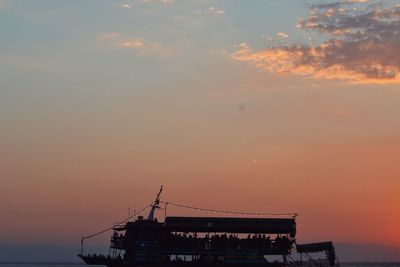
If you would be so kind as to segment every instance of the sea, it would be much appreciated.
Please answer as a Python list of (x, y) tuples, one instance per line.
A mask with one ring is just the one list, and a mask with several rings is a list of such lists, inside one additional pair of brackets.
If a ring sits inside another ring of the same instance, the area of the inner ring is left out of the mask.
[[(80, 263), (0, 263), (0, 267), (87, 267), (87, 265)], [(400, 262), (344, 262), (339, 265), (342, 267), (400, 267)]]

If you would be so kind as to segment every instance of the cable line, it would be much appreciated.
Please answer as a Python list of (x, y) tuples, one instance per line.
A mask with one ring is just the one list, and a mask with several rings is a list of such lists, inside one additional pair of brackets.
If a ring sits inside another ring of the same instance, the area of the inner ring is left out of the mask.
[(160, 203), (162, 203), (166, 205), (170, 205), (181, 208), (198, 211), (213, 213), (226, 214), (245, 215), (252, 216), (279, 217), (296, 217), (299, 215), (296, 213), (267, 213), (251, 212), (247, 212), (233, 211), (223, 210), (209, 209), (196, 207), (170, 202), (160, 201)]
[(126, 222), (133, 218), (137, 215), (138, 215), (148, 208), (152, 204), (149, 204), (138, 212), (124, 220), (117, 223), (112, 226), (97, 232), (96, 233), (85, 236), (82, 237), (82, 240), (88, 239), (96, 236), (106, 232), (113, 229), (113, 228)]
[(113, 229), (113, 228), (126, 222), (138, 215), (148, 208), (148, 207), (152, 205), (152, 203), (150, 203), (138, 212), (124, 220), (117, 223), (112, 226), (100, 231), (96, 232), (96, 233), (85, 236), (82, 236), (81, 241), (81, 255), (83, 255), (84, 241), (84, 240), (89, 239), (96, 236), (100, 235), (109, 231)]

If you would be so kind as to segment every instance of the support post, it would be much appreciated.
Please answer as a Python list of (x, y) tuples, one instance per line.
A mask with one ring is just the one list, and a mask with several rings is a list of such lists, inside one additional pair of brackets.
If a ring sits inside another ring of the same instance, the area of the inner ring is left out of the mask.
[(169, 203), (170, 202), (165, 202), (164, 211), (164, 222), (165, 222), (167, 215), (167, 207)]
[(83, 251), (84, 241), (84, 236), (82, 236), (81, 241), (81, 255), (83, 255), (84, 249)]

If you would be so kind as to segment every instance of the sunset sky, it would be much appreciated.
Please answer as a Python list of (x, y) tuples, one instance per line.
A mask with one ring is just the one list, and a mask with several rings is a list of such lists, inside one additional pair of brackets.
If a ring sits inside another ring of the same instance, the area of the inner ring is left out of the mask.
[[(140, 209), (152, 200), (160, 185), (164, 185), (163, 200), (206, 208), (261, 212), (298, 212), (298, 239), (302, 241), (334, 240), (355, 243), (376, 243), (400, 247), (400, 1), (346, 0), (341, 1), (289, 0), (150, 0), (108, 1), (0, 0), (0, 244), (77, 244), (82, 234), (89, 234), (127, 217), (129, 207)], [(169, 214), (188, 215), (187, 211), (171, 208)]]

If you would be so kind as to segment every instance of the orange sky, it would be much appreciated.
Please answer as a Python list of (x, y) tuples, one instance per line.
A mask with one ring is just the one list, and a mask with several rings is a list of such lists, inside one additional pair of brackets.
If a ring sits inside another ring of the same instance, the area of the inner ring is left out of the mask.
[[(383, 92), (373, 88), (367, 89), (352, 86), (347, 89), (357, 95), (363, 90), (362, 102), (341, 97), (335, 89), (297, 89), (254, 91), (254, 97), (241, 98), (249, 92), (240, 90), (222, 99), (217, 96), (192, 97), (177, 90), (175, 97), (195, 102), (190, 111), (185, 113), (187, 105), (177, 106), (174, 98), (155, 97), (154, 105), (150, 105), (146, 119), (141, 119), (141, 114), (125, 113), (123, 105), (109, 114), (105, 112), (90, 119), (89, 125), (81, 124), (82, 117), (66, 120), (36, 118), (28, 121), (24, 118), (10, 127), (8, 143), (2, 143), (4, 153), (1, 162), (1, 175), (4, 180), (1, 189), (3, 217), (1, 237), (4, 242), (63, 242), (74, 243), (81, 235), (100, 229), (126, 216), (129, 205), (141, 207), (150, 201), (161, 184), (165, 185), (164, 200), (209, 208), (251, 211), (298, 212), (299, 240), (319, 240), (332, 239), (336, 241), (384, 243), (397, 246), (399, 242), (399, 207), (398, 197), (400, 193), (400, 142), (393, 133), (397, 132), (396, 118), (384, 114), (398, 108), (396, 101), (388, 100), (384, 106), (370, 102), (377, 93), (390, 100), (397, 93), (395, 88)], [(12, 132), (26, 123), (36, 125), (34, 133)], [(237, 105), (246, 102), (245, 111), (237, 110)], [(182, 211), (175, 210), (176, 214), (186, 214)]]
[[(397, 35), (385, 30), (385, 38), (378, 39), (375, 32), (364, 31), (370, 43), (364, 43), (351, 34), (357, 25), (344, 25), (348, 31), (323, 32), (324, 6), (313, 6), (321, 11), (315, 18), (305, 4), (282, 1), (260, 1), (237, 3), (214, 1), (165, 2), (161, 1), (132, 1), (132, 7), (98, 0), (95, 6), (85, 2), (80, 9), (68, 2), (49, 5), (44, 2), (0, 1), (0, 25), (14, 25), (10, 28), (0, 28), (0, 64), (0, 243), (45, 243), (78, 244), (81, 236), (101, 229), (127, 216), (129, 206), (140, 208), (152, 200), (160, 185), (164, 185), (163, 200), (206, 208), (260, 212), (298, 212), (298, 239), (304, 241), (332, 240), (359, 243), (379, 243), (400, 247), (400, 97), (398, 79), (400, 42)], [(379, 20), (388, 9), (383, 9), (372, 17)], [(170, 214), (187, 215), (184, 211), (171, 209)], [(400, 12), (400, 6), (394, 5), (390, 14)], [(372, 53), (353, 53), (363, 47)], [(351, 3), (360, 7), (366, 3)], [(305, 20), (297, 21), (297, 15)]]

